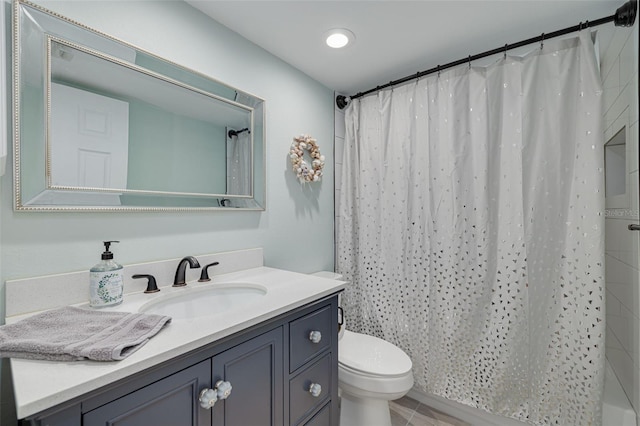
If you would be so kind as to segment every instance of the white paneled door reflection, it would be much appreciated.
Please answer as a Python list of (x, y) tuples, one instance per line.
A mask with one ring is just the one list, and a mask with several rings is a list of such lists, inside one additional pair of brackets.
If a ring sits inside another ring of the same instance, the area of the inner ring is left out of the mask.
[(128, 148), (129, 130), (129, 103), (60, 84), (51, 83), (51, 136), (49, 148), (51, 163), (51, 185), (58, 186), (122, 189), (127, 187)]

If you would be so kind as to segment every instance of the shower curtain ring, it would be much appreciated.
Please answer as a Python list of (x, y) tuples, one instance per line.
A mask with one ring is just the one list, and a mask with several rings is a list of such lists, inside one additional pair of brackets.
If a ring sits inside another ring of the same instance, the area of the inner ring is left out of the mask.
[(541, 43), (540, 49), (542, 50), (544, 46), (544, 41), (545, 33), (542, 33), (541, 36), (540, 44)]
[(468, 58), (468, 64), (470, 70), (471, 68), (471, 55), (469, 55)]
[(504, 47), (504, 58), (506, 61), (507, 56), (508, 44), (507, 42)]
[(582, 21), (580, 21), (579, 26), (579, 31), (581, 31), (583, 27), (582, 25)]
[(439, 64), (437, 67), (437, 76), (440, 77), (441, 71), (441, 67)]

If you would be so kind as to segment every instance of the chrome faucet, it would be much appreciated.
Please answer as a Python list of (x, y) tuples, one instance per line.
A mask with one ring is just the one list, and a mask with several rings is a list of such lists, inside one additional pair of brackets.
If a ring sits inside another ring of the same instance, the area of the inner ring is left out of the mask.
[(196, 258), (192, 256), (185, 256), (179, 263), (176, 272), (174, 280), (173, 287), (179, 287), (186, 286), (185, 276), (187, 262), (191, 268), (200, 268), (200, 265)]

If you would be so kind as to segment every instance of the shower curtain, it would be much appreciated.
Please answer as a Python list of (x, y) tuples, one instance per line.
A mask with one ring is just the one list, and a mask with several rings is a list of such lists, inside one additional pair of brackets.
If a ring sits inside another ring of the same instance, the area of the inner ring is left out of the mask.
[(600, 79), (590, 34), (584, 31), (575, 39), (547, 42), (522, 58), (507, 57), (486, 68), (461, 67), (352, 101), (346, 111), (346, 133), (338, 223), (337, 268), (350, 282), (342, 301), (349, 329), (379, 336), (401, 347), (411, 356), (417, 389), (535, 425), (600, 425), (604, 359), (603, 216), (603, 142)]
[(252, 160), (251, 155), (251, 137), (250, 132), (246, 131), (231, 137), (227, 137), (227, 194), (240, 195), (251, 195)]

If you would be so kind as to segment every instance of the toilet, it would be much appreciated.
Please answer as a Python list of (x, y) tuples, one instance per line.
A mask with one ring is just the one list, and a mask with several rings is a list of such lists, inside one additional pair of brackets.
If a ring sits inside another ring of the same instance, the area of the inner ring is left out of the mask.
[[(391, 426), (389, 406), (388, 401), (402, 398), (413, 386), (412, 364), (411, 360), (404, 351), (392, 344), (379, 338), (346, 330), (346, 323), (340, 328), (338, 350), (338, 373), (339, 391), (341, 396), (340, 409), (340, 426)], [(341, 275), (330, 272), (320, 272), (312, 275), (341, 280)]]

